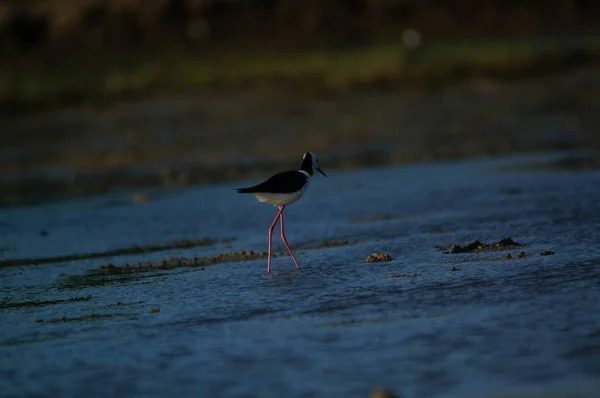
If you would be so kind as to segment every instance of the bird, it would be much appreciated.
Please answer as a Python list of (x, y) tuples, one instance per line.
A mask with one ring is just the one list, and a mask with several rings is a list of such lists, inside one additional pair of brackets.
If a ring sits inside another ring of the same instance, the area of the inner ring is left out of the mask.
[(281, 233), (281, 237), (297, 268), (301, 268), (286, 238), (284, 230), (284, 220), (283, 213), (286, 206), (294, 203), (300, 199), (305, 193), (309, 186), (315, 170), (327, 178), (327, 175), (320, 169), (317, 155), (312, 152), (304, 153), (300, 169), (280, 172), (271, 176), (270, 178), (256, 185), (249, 187), (236, 189), (238, 193), (249, 194), (253, 194), (259, 202), (271, 204), (279, 208), (278, 212), (268, 231), (268, 259), (267, 272), (271, 275), (271, 261), (272, 253), (271, 248), (273, 231), (278, 221), (280, 221)]

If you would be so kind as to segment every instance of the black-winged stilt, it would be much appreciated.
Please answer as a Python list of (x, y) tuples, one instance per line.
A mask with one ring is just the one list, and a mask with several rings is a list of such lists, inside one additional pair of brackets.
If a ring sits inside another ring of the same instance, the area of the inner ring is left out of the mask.
[(270, 275), (271, 271), (271, 247), (273, 230), (279, 219), (281, 228), (281, 237), (291, 256), (298, 270), (300, 267), (287, 241), (284, 231), (284, 224), (283, 213), (285, 206), (296, 202), (304, 195), (310, 183), (314, 170), (318, 171), (326, 178), (326, 174), (319, 168), (317, 156), (313, 152), (308, 152), (303, 155), (303, 160), (300, 169), (296, 170), (281, 172), (274, 175), (267, 180), (252, 187), (236, 189), (240, 193), (248, 193), (252, 194), (261, 202), (271, 204), (277, 206), (279, 210), (274, 220), (269, 229), (268, 238), (268, 266), (267, 270)]

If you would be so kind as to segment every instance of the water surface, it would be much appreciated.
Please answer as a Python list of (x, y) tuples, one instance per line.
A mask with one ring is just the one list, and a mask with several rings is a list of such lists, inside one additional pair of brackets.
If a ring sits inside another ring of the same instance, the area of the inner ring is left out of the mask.
[[(328, 174), (329, 178), (316, 177), (304, 199), (286, 209), (286, 234), (303, 268), (297, 272), (289, 256), (277, 256), (273, 263), (274, 277), (267, 276), (265, 259), (102, 276), (92, 275), (105, 263), (119, 266), (176, 257), (193, 258), (240, 250), (266, 251), (266, 232), (277, 210), (232, 190), (255, 181), (200, 187), (151, 195), (148, 202), (135, 203), (129, 194), (116, 194), (31, 207), (3, 209), (0, 214), (0, 260), (30, 259), (30, 265), (0, 267), (0, 395), (8, 397), (209, 397), (318, 397), (327, 396), (366, 397), (373, 388), (382, 386), (410, 397), (453, 397), (520, 396), (535, 390), (544, 395), (564, 390), (573, 396), (594, 396), (600, 375), (600, 172), (515, 167), (554, 159), (547, 156), (421, 164)], [(487, 244), (508, 237), (525, 246), (509, 250), (448, 255), (434, 247), (454, 243), (463, 245), (477, 239)], [(101, 253), (136, 246), (206, 238), (214, 239), (210, 244), (106, 257)], [(368, 264), (364, 259), (373, 252), (388, 252), (393, 261)], [(36, 263), (36, 259), (95, 253), (94, 257)], [(322, 241), (345, 240), (345, 245), (321, 248)], [(284, 248), (277, 235), (274, 246)]]

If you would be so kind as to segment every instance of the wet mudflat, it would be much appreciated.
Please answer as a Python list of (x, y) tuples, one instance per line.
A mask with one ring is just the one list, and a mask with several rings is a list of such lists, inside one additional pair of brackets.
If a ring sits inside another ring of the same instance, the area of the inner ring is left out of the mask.
[(600, 370), (600, 170), (538, 166), (564, 159), (564, 155), (537, 156), (408, 165), (328, 174), (329, 178), (316, 178), (306, 197), (286, 210), (286, 233), (302, 267), (298, 272), (278, 237), (274, 239), (278, 254), (273, 263), (274, 277), (266, 274), (266, 234), (276, 209), (232, 190), (245, 182), (164, 192), (135, 204), (129, 192), (28, 207), (2, 209), (0, 216), (0, 395), (38, 397), (164, 397), (253, 396), (294, 397), (331, 396), (364, 397), (379, 386), (411, 397), (522, 397), (534, 392), (544, 396), (592, 397), (597, 392)]
[(138, 100), (123, 100), (101, 106), (83, 106), (44, 112), (11, 113), (0, 109), (5, 137), (0, 152), (0, 207), (41, 203), (49, 200), (128, 191), (133, 192), (135, 201), (144, 202), (146, 190), (258, 178), (297, 165), (300, 153), (310, 149), (327, 161), (329, 171), (426, 161), (457, 159), (478, 156), (495, 156), (534, 151), (599, 148), (600, 111), (600, 72), (597, 67), (586, 67), (551, 76), (535, 76), (508, 82), (492, 78), (472, 78), (449, 85), (393, 90), (355, 90), (310, 95), (292, 92), (285, 88), (269, 94), (250, 90), (209, 92), (175, 96), (152, 96)]

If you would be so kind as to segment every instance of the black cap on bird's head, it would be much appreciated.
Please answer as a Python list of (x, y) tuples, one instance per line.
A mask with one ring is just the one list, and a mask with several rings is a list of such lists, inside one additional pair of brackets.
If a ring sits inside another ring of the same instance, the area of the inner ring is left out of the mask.
[(325, 173), (320, 169), (319, 165), (318, 158), (313, 152), (308, 152), (303, 155), (303, 161), (301, 166), (301, 170), (308, 172), (312, 177), (314, 170), (320, 172), (323, 176), (327, 177)]

